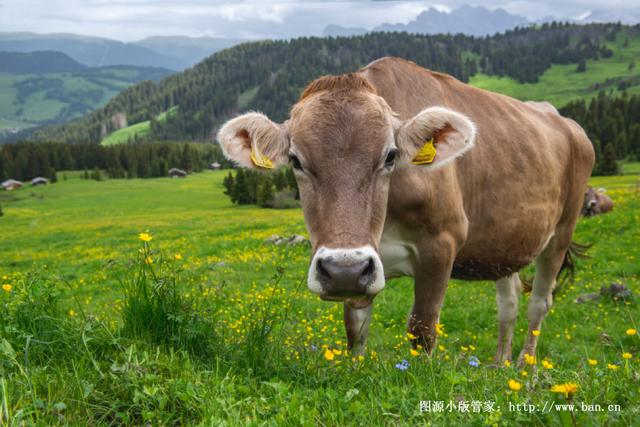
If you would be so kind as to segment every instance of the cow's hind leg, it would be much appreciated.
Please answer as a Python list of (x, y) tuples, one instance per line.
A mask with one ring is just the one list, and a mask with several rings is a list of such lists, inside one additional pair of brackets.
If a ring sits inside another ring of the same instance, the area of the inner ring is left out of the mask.
[(494, 363), (499, 366), (503, 364), (505, 360), (511, 360), (512, 354), (512, 340), (515, 322), (517, 317), (519, 297), (521, 290), (521, 285), (518, 273), (515, 273), (509, 276), (504, 277), (496, 281), (496, 297), (498, 309), (498, 322), (499, 326), (497, 350), (494, 359)]
[(371, 319), (372, 309), (372, 303), (364, 307), (360, 307), (348, 301), (344, 303), (344, 320), (348, 343), (348, 349), (352, 355), (364, 355), (366, 343), (369, 331), (369, 327)]
[(525, 361), (525, 355), (535, 356), (538, 336), (540, 332), (541, 325), (552, 304), (552, 293), (555, 286), (557, 276), (562, 266), (565, 255), (570, 245), (573, 227), (571, 227), (556, 233), (550, 240), (544, 249), (535, 260), (535, 266), (536, 270), (529, 302), (528, 307), (528, 333), (518, 361), (521, 366)]

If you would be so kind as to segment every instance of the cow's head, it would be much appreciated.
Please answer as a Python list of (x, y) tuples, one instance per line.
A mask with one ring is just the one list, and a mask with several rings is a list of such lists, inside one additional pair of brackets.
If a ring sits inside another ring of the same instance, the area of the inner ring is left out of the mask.
[[(369, 300), (384, 288), (385, 282), (383, 268), (378, 251), (386, 215), (390, 178), (396, 168), (417, 167), (436, 169), (448, 163), (473, 146), (475, 131), (473, 124), (463, 115), (441, 107), (427, 108), (408, 120), (402, 122), (364, 77), (354, 74), (320, 78), (309, 85), (291, 112), (290, 119), (283, 124), (276, 124), (260, 113), (248, 113), (227, 122), (219, 132), (218, 138), (227, 157), (244, 167), (256, 168), (266, 157), (275, 167), (289, 163), (294, 169), (313, 252), (308, 275), (308, 288), (326, 300)], [(437, 153), (432, 161), (419, 166), (411, 164), (415, 156), (432, 137)]]
[(596, 215), (599, 211), (600, 196), (605, 194), (606, 190), (603, 188), (596, 189), (592, 187), (587, 187), (586, 191), (585, 191), (583, 207), (582, 211), (582, 215), (589, 216)]

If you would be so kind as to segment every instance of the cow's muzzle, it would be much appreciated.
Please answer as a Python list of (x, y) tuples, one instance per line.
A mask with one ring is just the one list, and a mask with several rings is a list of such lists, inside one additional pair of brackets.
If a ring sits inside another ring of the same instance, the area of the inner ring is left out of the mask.
[(382, 264), (376, 251), (370, 246), (345, 249), (332, 249), (324, 247), (319, 248), (311, 262), (308, 278), (308, 288), (325, 300), (340, 300), (363, 297), (373, 297), (384, 288), (385, 282)]

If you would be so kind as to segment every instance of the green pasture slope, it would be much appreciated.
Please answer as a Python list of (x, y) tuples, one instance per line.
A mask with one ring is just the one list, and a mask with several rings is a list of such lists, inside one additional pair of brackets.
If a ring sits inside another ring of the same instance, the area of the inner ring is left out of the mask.
[[(419, 425), (637, 425), (639, 413), (640, 337), (629, 329), (640, 329), (638, 301), (616, 302), (607, 299), (576, 305), (575, 298), (616, 281), (626, 284), (637, 296), (640, 283), (640, 193), (637, 175), (593, 179), (594, 185), (607, 187), (617, 207), (611, 214), (579, 221), (576, 240), (593, 243), (590, 259), (579, 261), (575, 282), (564, 284), (543, 327), (536, 366), (489, 368), (497, 339), (494, 283), (452, 281), (441, 316), (444, 332), (432, 356), (411, 354), (404, 330), (412, 296), (410, 279), (392, 280), (376, 300), (369, 347), (363, 361), (346, 356), (340, 304), (319, 301), (306, 290), (305, 279), (310, 249), (304, 246), (274, 246), (263, 242), (270, 234), (306, 233), (300, 210), (273, 210), (233, 206), (222, 193), (223, 170), (174, 179), (92, 181), (79, 179), (78, 173), (59, 173), (59, 184), (0, 193), (0, 279), (0, 419), (11, 424), (134, 425)], [(519, 352), (526, 328), (526, 296), (522, 297), (514, 348)], [(569, 397), (550, 391), (552, 385), (577, 383), (577, 392)], [(443, 402), (444, 411), (420, 412), (419, 401)], [(574, 412), (550, 409), (552, 403), (578, 405)], [(145, 251), (138, 234), (147, 230), (153, 237)], [(130, 285), (137, 273), (156, 285)], [(467, 411), (446, 409), (462, 400), (471, 404)], [(135, 288), (158, 296), (155, 306)], [(579, 405), (601, 405), (602, 411), (588, 412)], [(521, 390), (510, 390), (508, 380), (517, 380)], [(527, 413), (524, 404), (547, 410)], [(479, 359), (480, 366), (470, 366), (471, 355)], [(408, 370), (395, 368), (406, 359)]]
[[(59, 123), (80, 117), (104, 105), (113, 97), (131, 85), (146, 79), (159, 79), (169, 74), (168, 70), (153, 68), (140, 68), (123, 66), (89, 69), (79, 72), (67, 72), (39, 74), (16, 74), (0, 72), (0, 132), (15, 128), (23, 129), (49, 123)], [(21, 91), (20, 85), (25, 86)]]
[(578, 73), (576, 64), (558, 65), (552, 65), (540, 78), (538, 82), (523, 84), (509, 77), (490, 76), (481, 73), (471, 77), (470, 84), (480, 88), (508, 95), (522, 100), (548, 101), (559, 108), (576, 99), (589, 99), (597, 95), (600, 90), (616, 94), (620, 92), (618, 86), (619, 82), (627, 82), (632, 86), (627, 89), (627, 93), (640, 93), (640, 36), (630, 36), (625, 29), (619, 33), (614, 41), (604, 44), (613, 51), (612, 57), (586, 61), (586, 71)]

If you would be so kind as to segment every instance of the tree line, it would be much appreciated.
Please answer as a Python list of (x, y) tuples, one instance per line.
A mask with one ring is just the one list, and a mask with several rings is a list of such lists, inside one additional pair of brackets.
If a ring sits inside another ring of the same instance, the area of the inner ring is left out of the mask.
[[(148, 140), (179, 140), (210, 141), (216, 127), (240, 111), (250, 109), (262, 111), (275, 120), (282, 121), (306, 84), (321, 75), (343, 73), (356, 70), (378, 58), (386, 56), (399, 56), (431, 69), (448, 73), (465, 82), (477, 72), (511, 77), (521, 82), (535, 82), (543, 72), (555, 63), (564, 64), (610, 56), (612, 52), (603, 43), (613, 39), (622, 28), (620, 24), (573, 25), (560, 23), (550, 23), (536, 27), (518, 28), (503, 34), (485, 37), (459, 35), (423, 35), (403, 33), (370, 33), (361, 36), (329, 38), (307, 37), (290, 40), (261, 41), (243, 44), (218, 52), (189, 70), (170, 76), (159, 83), (145, 82), (129, 88), (118, 95), (103, 108), (70, 123), (37, 130), (30, 137), (37, 140), (77, 143), (98, 143), (107, 134), (114, 130), (113, 116), (123, 112), (131, 124), (151, 119), (152, 125)], [(173, 113), (157, 121), (159, 114), (173, 108)], [(640, 27), (624, 27), (629, 31), (640, 31)]]
[(153, 143), (145, 142), (105, 146), (89, 143), (81, 144), (21, 142), (20, 143), (0, 145), (0, 180), (11, 179), (26, 181), (38, 176), (54, 179), (57, 170), (104, 170), (109, 178), (146, 178), (167, 176), (169, 168), (179, 168), (189, 172), (197, 172), (207, 168), (212, 162), (219, 162), (223, 168), (232, 166), (223, 156), (221, 148), (214, 144), (162, 142)]
[(573, 101), (559, 110), (562, 115), (573, 119), (583, 127), (593, 144), (596, 154), (596, 165), (594, 169), (594, 175), (613, 175), (619, 172), (616, 159), (623, 159), (631, 161), (640, 161), (640, 95), (629, 95), (625, 93), (617, 97), (612, 97), (601, 91), (598, 96), (588, 101), (582, 100)]
[(287, 167), (276, 170), (268, 173), (245, 169), (239, 169), (235, 171), (235, 174), (230, 171), (223, 181), (225, 189), (224, 194), (227, 195), (234, 204), (243, 205), (254, 204), (261, 207), (282, 208), (296, 207), (298, 204), (299, 196), (297, 184), (292, 169)]

